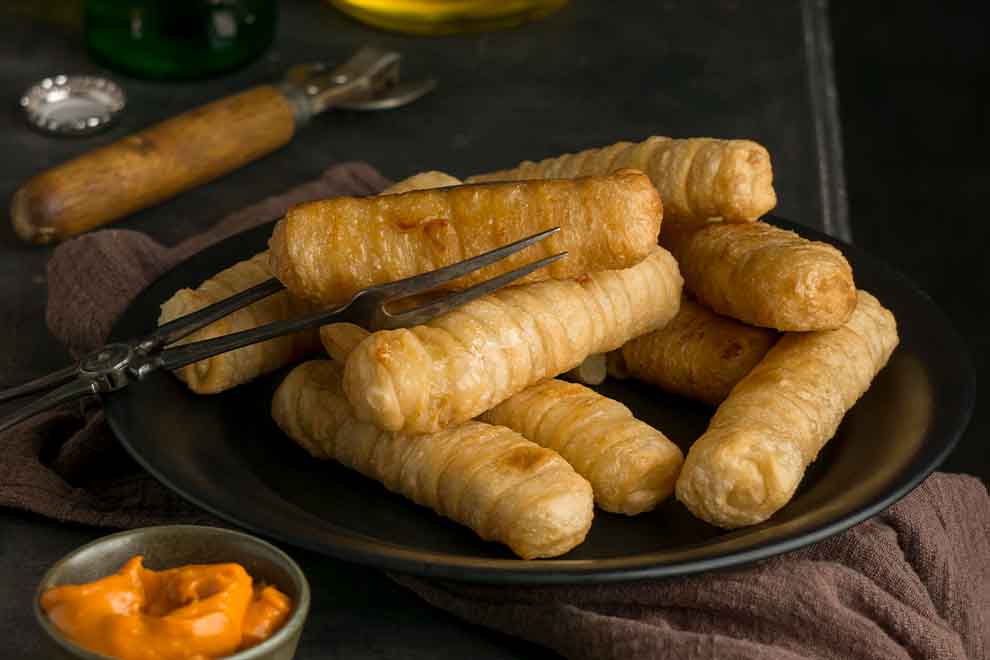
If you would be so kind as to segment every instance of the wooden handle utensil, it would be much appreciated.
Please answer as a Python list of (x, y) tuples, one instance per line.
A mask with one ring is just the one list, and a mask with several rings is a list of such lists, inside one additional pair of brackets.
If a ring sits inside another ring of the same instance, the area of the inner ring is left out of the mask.
[(24, 241), (35, 244), (54, 243), (98, 227), (165, 200), (236, 169), (285, 145), (309, 118), (330, 107), (369, 110), (403, 106), (433, 88), (433, 80), (397, 86), (399, 54), (365, 47), (346, 63), (333, 69), (321, 64), (300, 65), (290, 70), (284, 83), (277, 86), (263, 85), (204, 105), (57, 166), (30, 179), (13, 194), (10, 211), (14, 232)]
[(294, 135), (295, 125), (292, 106), (284, 96), (272, 86), (262, 86), (197, 108), (60, 165), (28, 180), (12, 197), (11, 218), (15, 232), (25, 242), (40, 244), (60, 241), (157, 203), (244, 165), (286, 144)]

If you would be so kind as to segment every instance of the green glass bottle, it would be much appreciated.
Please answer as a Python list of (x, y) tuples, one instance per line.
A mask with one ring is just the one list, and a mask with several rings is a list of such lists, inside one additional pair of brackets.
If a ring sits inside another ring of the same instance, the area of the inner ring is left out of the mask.
[(86, 0), (84, 7), (85, 37), (88, 49), (95, 59), (111, 68), (139, 77), (163, 79), (203, 78), (236, 68), (253, 60), (269, 46), (274, 36), (277, 20), (277, 0)]

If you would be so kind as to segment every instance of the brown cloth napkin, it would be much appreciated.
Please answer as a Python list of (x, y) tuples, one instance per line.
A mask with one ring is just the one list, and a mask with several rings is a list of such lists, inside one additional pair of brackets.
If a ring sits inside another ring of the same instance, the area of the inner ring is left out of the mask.
[(982, 482), (970, 476), (935, 473), (907, 497), (883, 513), (847, 531), (806, 548), (744, 568), (692, 577), (613, 584), (549, 587), (495, 587), (432, 581), (406, 576), (391, 576), (432, 604), (468, 620), (548, 646), (568, 658), (594, 660), (649, 658), (687, 660), (910, 660), (985, 660), (990, 658), (990, 499)]
[[(744, 659), (765, 660), (915, 658), (957, 660), (990, 658), (990, 499), (983, 484), (970, 476), (936, 474), (900, 503), (859, 526), (803, 550), (737, 570), (681, 578), (606, 585), (532, 588), (480, 586), (394, 575), (393, 579), (432, 603), (467, 620), (542, 644), (568, 657), (604, 660), (613, 658)], [(55, 411), (0, 435), (0, 506), (19, 508), (64, 521), (123, 528), (173, 522), (218, 522), (167, 491), (131, 461), (111, 436), (97, 406)], [(76, 356), (103, 343), (113, 321), (146, 284), (183, 258), (237, 231), (278, 218), (293, 203), (341, 194), (373, 194), (389, 183), (368, 165), (352, 163), (332, 167), (318, 180), (230, 216), (208, 232), (169, 249), (134, 231), (108, 230), (83, 236), (58, 247), (49, 265), (48, 327)]]
[[(31, 511), (57, 520), (118, 528), (129, 528), (174, 522), (221, 523), (169, 491), (136, 465), (117, 443), (105, 424), (98, 406), (62, 409), (34, 418), (0, 435), (0, 505)], [(105, 230), (81, 236), (58, 246), (48, 264), (48, 327), (76, 358), (105, 343), (114, 320), (148, 283), (190, 255), (239, 231), (280, 218), (293, 204), (345, 194), (360, 195), (375, 194), (391, 183), (366, 163), (343, 163), (330, 168), (318, 179), (228, 216), (208, 231), (168, 249), (144, 234), (126, 230)]]

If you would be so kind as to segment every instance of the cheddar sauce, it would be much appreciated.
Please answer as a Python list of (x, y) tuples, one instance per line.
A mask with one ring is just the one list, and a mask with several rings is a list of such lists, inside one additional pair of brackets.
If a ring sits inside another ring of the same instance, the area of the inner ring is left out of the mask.
[(183, 566), (159, 572), (143, 568), (143, 557), (135, 556), (126, 562), (119, 572), (87, 584), (59, 586), (48, 590), (42, 595), (41, 605), (55, 626), (72, 641), (89, 650), (127, 660), (204, 660), (229, 655), (264, 641), (283, 625), (292, 608), (291, 599), (272, 586), (257, 586), (243, 567), (236, 563)]

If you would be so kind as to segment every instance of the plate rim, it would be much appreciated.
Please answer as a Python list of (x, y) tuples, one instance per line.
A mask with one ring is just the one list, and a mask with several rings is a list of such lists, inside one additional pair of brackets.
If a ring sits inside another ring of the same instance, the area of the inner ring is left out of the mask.
[[(393, 545), (342, 530), (329, 542), (323, 543), (300, 537), (229, 512), (176, 483), (153, 464), (129, 441), (120, 421), (115, 415), (114, 396), (104, 398), (105, 417), (112, 432), (131, 457), (159, 482), (183, 498), (222, 520), (256, 534), (324, 555), (363, 565), (424, 577), (488, 584), (563, 584), (605, 583), (687, 575), (742, 566), (802, 548), (840, 533), (874, 516), (909, 494), (939, 466), (957, 446), (971, 419), (975, 405), (976, 387), (975, 367), (966, 343), (939, 306), (908, 277), (885, 262), (846, 242), (776, 215), (768, 215), (762, 219), (812, 239), (827, 242), (870, 262), (871, 266), (924, 300), (936, 314), (932, 317), (952, 339), (965, 372), (959, 375), (962, 392), (955, 398), (958, 415), (946, 430), (945, 440), (932, 456), (924, 447), (870, 499), (835, 519), (792, 536), (766, 541), (749, 548), (711, 557), (656, 563), (655, 555), (642, 553), (621, 558), (568, 560), (555, 558), (535, 560), (493, 558), (477, 558)], [(110, 333), (111, 340), (122, 338), (120, 328), (143, 292), (195, 258), (205, 258), (229, 241), (263, 229), (273, 223), (266, 223), (227, 237), (182, 260), (147, 285), (116, 319)]]

